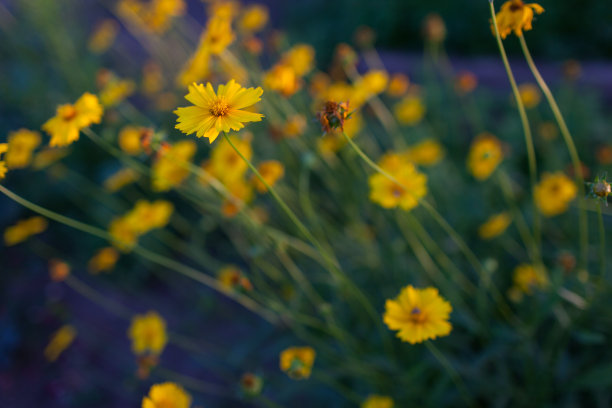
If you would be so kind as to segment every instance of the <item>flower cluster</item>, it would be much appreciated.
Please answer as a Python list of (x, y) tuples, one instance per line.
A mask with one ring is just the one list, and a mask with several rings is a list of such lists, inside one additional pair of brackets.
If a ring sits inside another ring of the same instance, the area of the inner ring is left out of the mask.
[(174, 209), (173, 205), (169, 201), (159, 200), (153, 202), (149, 202), (145, 200), (139, 200), (131, 211), (120, 217), (115, 219), (110, 223), (109, 232), (114, 240), (113, 245), (123, 251), (128, 252), (136, 243), (139, 237), (154, 229), (162, 228), (168, 223)]

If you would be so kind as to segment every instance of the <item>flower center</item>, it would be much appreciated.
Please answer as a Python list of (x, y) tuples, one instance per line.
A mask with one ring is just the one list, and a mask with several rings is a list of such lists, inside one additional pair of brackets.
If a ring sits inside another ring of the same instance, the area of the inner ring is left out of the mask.
[(221, 98), (222, 99), (218, 99), (211, 104), (209, 108), (209, 111), (213, 116), (218, 117), (224, 116), (228, 113), (229, 109), (230, 108), (228, 104), (225, 100)]
[(523, 0), (518, 0), (514, 2), (513, 2), (510, 7), (510, 11), (514, 12), (518, 11), (522, 9), (524, 5), (522, 1)]
[(395, 185), (394, 185), (391, 192), (394, 197), (399, 198), (403, 195), (404, 191), (404, 190), (401, 186)]
[(424, 322), (425, 320), (425, 316), (422, 312), (420, 308), (416, 307), (415, 307), (411, 310), (410, 315), (410, 317), (409, 317), (412, 322), (416, 324), (420, 324)]
[(73, 119), (77, 114), (77, 112), (73, 105), (68, 104), (60, 107), (58, 112), (60, 117), (65, 121), (69, 121)]

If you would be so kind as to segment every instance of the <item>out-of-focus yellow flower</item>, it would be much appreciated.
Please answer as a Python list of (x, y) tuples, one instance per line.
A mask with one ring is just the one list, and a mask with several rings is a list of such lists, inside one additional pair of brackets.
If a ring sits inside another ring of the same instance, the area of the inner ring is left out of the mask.
[(100, 272), (112, 270), (115, 266), (119, 258), (119, 253), (112, 247), (106, 247), (97, 251), (92, 258), (88, 261), (88, 269), (91, 273), (96, 274)]
[(300, 114), (296, 114), (288, 118), (283, 128), (283, 132), (284, 136), (290, 138), (294, 138), (302, 135), (305, 130), (307, 125), (306, 120), (304, 116)]
[(220, 132), (227, 132), (231, 129), (237, 131), (243, 128), (246, 122), (262, 121), (263, 115), (258, 113), (242, 110), (259, 102), (263, 93), (262, 88), (244, 88), (232, 80), (226, 84), (219, 86), (216, 94), (210, 82), (205, 86), (201, 84), (193, 84), (189, 86), (189, 93), (184, 97), (195, 106), (177, 108), (174, 112), (178, 117), (176, 128), (187, 134), (196, 133), (197, 137), (207, 137), (211, 143), (216, 139)]
[(150, 310), (148, 313), (134, 316), (128, 331), (128, 336), (132, 343), (132, 351), (136, 354), (142, 354), (151, 353), (156, 355), (160, 355), (167, 343), (166, 321), (156, 312)]
[(494, 135), (485, 132), (478, 135), (472, 143), (467, 160), (467, 165), (470, 172), (476, 179), (482, 181), (488, 178), (502, 161), (503, 157), (502, 144)]
[[(215, 178), (219, 179), (225, 184), (230, 184), (234, 181), (242, 178), (248, 169), (246, 162), (240, 157), (236, 151), (226, 140), (223, 140), (213, 148), (207, 169)], [(244, 156), (247, 160), (251, 160), (252, 156), (252, 148), (249, 138), (240, 138), (236, 135), (229, 136), (234, 145)]]
[(121, 250), (126, 252), (132, 249), (140, 236), (145, 234), (154, 229), (162, 228), (167, 225), (174, 209), (173, 205), (169, 202), (162, 200), (158, 200), (152, 203), (145, 200), (139, 200), (136, 204), (134, 208), (124, 215), (111, 221), (109, 228), (109, 234), (116, 240), (112, 244)]
[(79, 131), (95, 123), (100, 123), (103, 112), (103, 108), (95, 95), (88, 93), (84, 93), (76, 102), (74, 105), (70, 104), (61, 105), (57, 108), (56, 115), (43, 124), (42, 129), (51, 135), (50, 147), (68, 145), (79, 139)]
[(99, 95), (101, 104), (106, 107), (111, 107), (118, 104), (133, 94), (136, 88), (134, 81), (114, 77), (108, 81), (101, 90)]
[(521, 100), (526, 108), (529, 109), (536, 107), (540, 103), (541, 99), (541, 94), (539, 88), (535, 84), (528, 83), (522, 84), (518, 87)]
[[(504, 39), (511, 33), (514, 32), (516, 36), (522, 36), (524, 31), (528, 31), (532, 29), (532, 23), (534, 16), (534, 12), (540, 14), (544, 12), (544, 9), (538, 4), (534, 3), (526, 4), (521, 0), (509, 0), (502, 5), (500, 10), (496, 15), (496, 19), (500, 36)], [(492, 31), (494, 32), (494, 27), (492, 27)]]
[[(258, 170), (263, 178), (269, 186), (273, 187), (278, 180), (283, 177), (284, 173), (284, 167), (279, 161), (273, 160), (263, 162), (258, 166)], [(263, 193), (267, 192), (267, 187), (263, 184), (260, 179), (253, 174), (252, 181), (255, 187), (258, 192)]]
[(184, 0), (151, 0), (147, 1), (139, 0), (120, 0), (118, 7), (118, 11), (120, 15), (131, 23), (136, 25), (142, 29), (156, 33), (164, 33), (168, 29), (173, 18), (183, 15), (187, 9)]
[(36, 170), (40, 170), (45, 168), (67, 156), (69, 153), (68, 149), (47, 148), (42, 150), (35, 155), (32, 164), (32, 168)]
[(534, 194), (536, 204), (540, 212), (545, 216), (550, 217), (561, 214), (566, 211), (570, 202), (577, 196), (577, 188), (574, 182), (562, 172), (557, 172), (553, 173), (544, 173), (540, 182), (536, 185)]
[(297, 44), (284, 54), (281, 59), (281, 64), (283, 64), (292, 67), (298, 77), (302, 77), (311, 71), (314, 66), (314, 62), (315, 52), (313, 47), (307, 44)]
[(228, 19), (225, 15), (215, 14), (209, 20), (205, 31), (202, 37), (201, 47), (209, 50), (212, 55), (219, 55), (234, 41), (235, 35), (232, 30), (231, 23), (231, 19)]
[(391, 76), (387, 91), (388, 94), (393, 97), (400, 97), (404, 95), (408, 90), (410, 83), (408, 76), (402, 73), (396, 73)]
[(530, 264), (521, 264), (515, 268), (513, 275), (513, 284), (508, 293), (510, 298), (514, 301), (521, 301), (524, 295), (532, 295), (537, 290), (543, 290), (548, 286), (549, 281), (543, 268), (534, 266)]
[(467, 94), (473, 92), (476, 88), (478, 84), (478, 80), (475, 74), (468, 71), (464, 71), (459, 74), (456, 78), (455, 83), (455, 87), (460, 94)]
[(385, 91), (389, 82), (389, 76), (387, 72), (383, 70), (373, 70), (369, 71), (353, 84), (355, 90), (353, 97), (354, 99), (350, 101), (359, 107), (361, 101), (365, 101), (374, 95), (377, 95)]
[(275, 91), (286, 97), (288, 97), (296, 93), (302, 87), (302, 82), (292, 67), (284, 64), (277, 64), (268, 71), (265, 74), (263, 78), (263, 84), (265, 88)]
[(219, 269), (217, 276), (219, 281), (223, 287), (229, 291), (240, 290), (247, 291), (251, 291), (253, 288), (251, 283), (249, 279), (243, 273), (238, 267), (231, 265)]
[(401, 184), (399, 184), (380, 173), (375, 173), (369, 177), (370, 195), (370, 200), (386, 209), (398, 207), (404, 210), (408, 211), (417, 206), (420, 199), (424, 197), (427, 193), (427, 176), (419, 172), (411, 162), (402, 162), (398, 165), (391, 166), (382, 161), (378, 164)]
[(156, 62), (151, 60), (146, 62), (143, 67), (142, 72), (142, 80), (141, 84), (142, 92), (147, 95), (151, 95), (161, 91), (163, 87), (165, 82), (164, 78), (163, 73), (160, 66)]
[(207, 78), (210, 73), (210, 50), (200, 45), (193, 56), (188, 60), (177, 78), (177, 83), (182, 86), (185, 87), (192, 83), (201, 81)]
[(115, 41), (120, 28), (118, 23), (112, 19), (104, 19), (96, 25), (88, 41), (88, 48), (94, 53), (100, 54), (103, 53), (110, 48)]
[(70, 266), (65, 262), (58, 259), (51, 259), (49, 262), (49, 275), (51, 279), (55, 282), (60, 282), (65, 280), (70, 274)]
[(331, 82), (331, 79), (328, 74), (321, 72), (316, 72), (310, 79), (309, 90), (314, 97), (319, 100), (346, 100), (346, 98), (329, 98), (324, 95), (330, 86)]
[(267, 7), (259, 4), (253, 4), (253, 5), (246, 7), (243, 11), (241, 18), (238, 22), (238, 26), (241, 31), (248, 33), (254, 33), (260, 31), (264, 28), (267, 23), (269, 19), (269, 13)]
[(484, 223), (478, 228), (478, 234), (480, 238), (487, 240), (491, 239), (498, 236), (502, 234), (512, 222), (512, 218), (508, 212), (501, 212), (503, 213), (496, 214), (492, 216)]
[(315, 350), (311, 347), (305, 346), (307, 347), (290, 347), (284, 350), (280, 354), (280, 369), (288, 374), (287, 375), (293, 379), (299, 380), (308, 378), (310, 376), (316, 355)]
[(401, 124), (410, 126), (418, 124), (423, 118), (426, 112), (426, 108), (421, 99), (418, 95), (408, 95), (402, 99), (399, 103), (395, 105), (394, 112), (397, 119)]
[(7, 246), (12, 246), (25, 241), (32, 236), (44, 232), (48, 226), (48, 221), (44, 218), (39, 216), (35, 216), (27, 219), (18, 221), (15, 225), (8, 227), (4, 232), (4, 241)]
[(121, 189), (125, 186), (134, 182), (138, 180), (140, 174), (131, 168), (123, 168), (118, 171), (106, 179), (103, 184), (105, 189), (111, 192), (115, 192)]
[(28, 166), (31, 161), (33, 151), (41, 144), (41, 136), (39, 132), (33, 131), (26, 129), (20, 129), (20, 130), (8, 133), (8, 148), (4, 158), (8, 169), (23, 168)]
[(6, 164), (4, 160), (1, 160), (8, 149), (8, 144), (6, 143), (0, 143), (0, 180), (1, 180), (6, 177), (7, 169)]
[(223, 202), (221, 209), (222, 213), (225, 217), (231, 218), (237, 215), (245, 204), (247, 204), (253, 199), (253, 190), (251, 184), (250, 184), (241, 178), (228, 182), (224, 183), (230, 195), (230, 198), (226, 198)]
[(387, 396), (375, 395), (371, 395), (361, 404), (361, 408), (394, 408), (394, 402), (392, 398)]
[(143, 399), (141, 408), (189, 408), (191, 405), (191, 396), (180, 386), (171, 382), (165, 382), (167, 383), (156, 384), (151, 387), (148, 396), (144, 397)]
[(448, 322), (452, 309), (451, 304), (439, 295), (438, 290), (434, 288), (417, 289), (410, 285), (401, 290), (400, 295), (395, 299), (388, 299), (385, 304), (384, 323), (392, 330), (398, 331), (397, 337), (406, 342), (413, 344), (420, 343), (427, 340), (448, 335), (452, 329), (452, 325)]
[(240, 2), (235, 0), (202, 0), (208, 4), (207, 11), (208, 15), (214, 16), (227, 19), (231, 21), (237, 16), (240, 9)]
[(71, 345), (75, 338), (77, 334), (76, 330), (73, 326), (69, 325), (64, 325), (59, 329), (52, 335), (50, 340), (44, 351), (45, 358), (50, 362), (56, 361), (59, 356)]
[(148, 134), (152, 133), (152, 130), (148, 128), (128, 125), (128, 126), (123, 127), (119, 133), (118, 140), (119, 147), (126, 153), (132, 155), (136, 155), (142, 152), (142, 143)]
[[(345, 138), (340, 130), (332, 130), (331, 132), (327, 132), (317, 140), (317, 147), (319, 151), (324, 157), (329, 158), (331, 157), (344, 146), (347, 142)], [(351, 140), (362, 129), (364, 122), (363, 117), (358, 111), (351, 114), (350, 120), (346, 121), (344, 127), (344, 132)]]
[(184, 140), (176, 143), (166, 150), (161, 151), (157, 159), (152, 166), (152, 184), (153, 190), (158, 192), (167, 191), (181, 184), (189, 175), (189, 168), (187, 167), (190, 163), (197, 150), (196, 144), (190, 140)]
[(439, 142), (433, 139), (428, 138), (410, 147), (402, 156), (407, 160), (419, 166), (431, 166), (436, 164), (443, 158), (445, 153), (443, 148)]

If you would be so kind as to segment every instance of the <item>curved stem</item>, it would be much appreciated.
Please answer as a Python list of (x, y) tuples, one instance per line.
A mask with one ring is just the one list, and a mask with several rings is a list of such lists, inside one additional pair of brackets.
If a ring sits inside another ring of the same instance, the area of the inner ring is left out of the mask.
[(508, 76), (519, 113), (524, 134), (528, 157), (529, 168), (533, 205), (533, 216), (534, 220), (533, 233), (536, 243), (539, 249), (541, 238), (541, 218), (538, 212), (534, 194), (537, 181), (537, 171), (535, 149), (531, 130), (524, 105), (522, 101), (514, 75), (511, 69), (499, 31), (497, 23), (493, 1), (491, 0), (490, 3), (491, 20), (494, 28), (495, 35), (500, 53)]
[(555, 99), (547, 84), (541, 75), (534, 62), (523, 35), (519, 36), (521, 47), (529, 67), (548, 102), (562, 134), (570, 155), (574, 169), (574, 175), (579, 191), (579, 229), (580, 249), (581, 257), (580, 264), (583, 269), (586, 269), (588, 264), (588, 223), (586, 205), (586, 196), (581, 164), (575, 144), (568, 127)]

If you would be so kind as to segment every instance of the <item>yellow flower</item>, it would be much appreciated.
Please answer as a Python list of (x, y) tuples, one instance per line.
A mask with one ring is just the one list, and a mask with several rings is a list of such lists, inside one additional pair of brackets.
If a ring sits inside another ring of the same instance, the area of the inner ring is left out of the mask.
[(174, 112), (178, 116), (176, 128), (187, 134), (195, 133), (199, 137), (207, 137), (211, 143), (215, 140), (220, 132), (227, 132), (231, 129), (237, 131), (243, 128), (245, 122), (261, 121), (263, 114), (241, 110), (253, 105), (259, 101), (263, 92), (262, 88), (244, 88), (232, 80), (225, 85), (219, 85), (216, 94), (210, 82), (205, 86), (201, 84), (193, 84), (189, 86), (189, 93), (184, 97), (195, 106), (177, 108)]
[(478, 135), (472, 143), (468, 156), (467, 165), (470, 172), (476, 179), (482, 181), (488, 178), (502, 161), (503, 157), (502, 144), (494, 135), (485, 132)]
[[(294, 138), (303, 134), (307, 126), (306, 120), (304, 116), (300, 114), (296, 114), (288, 118), (283, 128), (283, 132), (286, 137), (290, 138)], [(346, 127), (344, 131), (347, 131)]]
[(3, 156), (6, 152), (8, 149), (8, 144), (6, 143), (0, 143), (0, 180), (1, 180), (6, 177), (7, 169), (6, 164), (4, 160), (1, 160)]
[(542, 214), (548, 217), (558, 215), (566, 211), (570, 202), (577, 196), (577, 188), (573, 181), (562, 172), (544, 173), (541, 181), (535, 186), (535, 199), (537, 207)]
[(157, 355), (161, 354), (167, 342), (166, 322), (159, 314), (153, 311), (149, 311), (148, 313), (134, 316), (128, 331), (128, 336), (132, 343), (132, 350), (136, 355), (150, 353)]
[(133, 126), (128, 125), (128, 126), (123, 127), (119, 133), (118, 142), (120, 148), (126, 153), (130, 155), (135, 155), (139, 154), (142, 150), (142, 142), (144, 137), (148, 134), (152, 132), (149, 128)]
[[(206, 170), (225, 184), (229, 184), (243, 177), (248, 169), (248, 164), (241, 158), (233, 147), (225, 140), (222, 140), (212, 149), (210, 161)], [(247, 160), (251, 160), (252, 156), (252, 149), (249, 137), (241, 138), (235, 135), (228, 136), (232, 142)]]
[(243, 205), (249, 203), (253, 197), (253, 191), (251, 185), (241, 178), (240, 179), (234, 180), (229, 183), (225, 182), (225, 186), (230, 194), (230, 198), (226, 198), (223, 203), (221, 209), (223, 215), (229, 218), (233, 217), (239, 213)]
[(65, 280), (70, 274), (70, 266), (66, 262), (56, 259), (51, 259), (49, 262), (49, 274), (51, 279), (55, 282), (60, 282)]
[(112, 244), (123, 252), (129, 252), (137, 242), (138, 236), (131, 223), (125, 216), (112, 220), (109, 226), (109, 233), (114, 240)]
[(217, 276), (219, 281), (223, 287), (229, 291), (238, 290), (243, 290), (248, 291), (252, 290), (252, 285), (248, 278), (247, 278), (237, 266), (229, 265), (219, 270)]
[(185, 14), (186, 6), (184, 0), (121, 0), (118, 6), (118, 12), (123, 18), (145, 30), (157, 33), (163, 33), (169, 28), (172, 18)]
[(478, 232), (479, 237), (486, 240), (491, 239), (498, 236), (502, 234), (512, 222), (512, 218), (508, 212), (504, 212), (492, 216), (483, 224), (479, 227)]
[(244, 32), (250, 33), (254, 33), (260, 31), (267, 24), (269, 17), (268, 9), (264, 5), (254, 4), (245, 8), (241, 17), (238, 23), (238, 27)]
[(427, 191), (427, 176), (419, 172), (411, 162), (405, 162), (395, 168), (383, 168), (401, 184), (399, 184), (380, 173), (375, 173), (369, 177), (370, 193), (370, 200), (386, 209), (398, 207), (404, 210), (408, 211), (417, 206), (420, 199), (426, 195)]
[(180, 141), (173, 145), (167, 150), (161, 151), (157, 159), (152, 166), (152, 184), (153, 190), (159, 192), (168, 191), (172, 188), (181, 184), (190, 174), (188, 166), (196, 152), (197, 148), (195, 143), (190, 140)]
[(113, 78), (107, 82), (101, 90), (99, 94), (100, 101), (104, 107), (108, 107), (115, 106), (133, 94), (136, 88), (135, 81), (116, 78)]
[(103, 112), (103, 108), (95, 95), (89, 93), (85, 93), (78, 99), (74, 105), (70, 104), (60, 105), (57, 109), (56, 116), (48, 120), (41, 128), (51, 135), (50, 144), (51, 147), (68, 145), (79, 139), (79, 131), (95, 123), (100, 123)]
[(388, 94), (393, 97), (399, 97), (405, 94), (408, 90), (410, 82), (408, 76), (404, 74), (400, 73), (396, 73), (391, 76), (387, 91)]
[(402, 124), (411, 126), (420, 122), (425, 115), (426, 109), (420, 97), (416, 95), (408, 95), (401, 100), (394, 108), (395, 115), (398, 121)]
[(93, 257), (89, 260), (88, 265), (88, 270), (92, 273), (96, 274), (100, 272), (107, 271), (113, 269), (117, 262), (119, 258), (119, 254), (114, 248), (110, 247), (106, 247), (97, 251)]
[(444, 156), (444, 150), (440, 143), (434, 139), (428, 138), (410, 147), (403, 155), (407, 160), (417, 165), (424, 166), (432, 166), (439, 162)]
[(521, 0), (509, 0), (504, 3), (499, 11), (496, 15), (496, 19), (500, 36), (504, 39), (513, 31), (517, 36), (522, 36), (523, 30), (528, 31), (532, 29), (532, 21), (534, 17), (534, 12), (540, 14), (544, 12), (544, 9), (538, 4), (534, 3), (526, 4)]
[(530, 109), (536, 107), (540, 103), (541, 99), (541, 94), (539, 89), (536, 85), (529, 83), (525, 83), (527, 84), (522, 84), (518, 87), (519, 91), (520, 97), (526, 109)]
[(371, 395), (361, 404), (361, 408), (394, 408), (394, 402), (392, 398), (387, 396), (375, 395)]
[(513, 286), (508, 292), (513, 301), (520, 301), (524, 294), (531, 295), (533, 294), (535, 290), (541, 290), (546, 288), (549, 282), (545, 272), (542, 268), (527, 264), (521, 264), (515, 268), (513, 275)]
[(48, 223), (45, 218), (38, 216), (19, 221), (14, 225), (7, 228), (4, 232), (4, 239), (6, 246), (12, 246), (22, 242), (34, 235), (44, 232), (48, 228)]
[(231, 27), (231, 19), (222, 13), (215, 13), (208, 21), (206, 29), (202, 34), (200, 45), (200, 48), (205, 49), (213, 55), (219, 55), (234, 41), (235, 37)]
[(277, 64), (264, 74), (263, 83), (265, 88), (275, 91), (286, 97), (288, 97), (296, 93), (302, 87), (302, 82), (292, 67), (284, 64)]
[(74, 327), (69, 325), (64, 325), (53, 334), (49, 342), (44, 351), (45, 358), (51, 362), (56, 361), (59, 356), (71, 345), (75, 338), (77, 333)]
[(68, 149), (47, 148), (37, 153), (34, 157), (32, 164), (32, 168), (36, 170), (40, 170), (47, 167), (56, 162), (67, 156), (69, 153)]
[(295, 72), (297, 76), (302, 77), (311, 71), (314, 67), (314, 60), (315, 52), (313, 47), (307, 44), (297, 44), (284, 54), (281, 59), (281, 63), (291, 67)]
[(96, 25), (88, 41), (88, 48), (95, 53), (100, 54), (106, 51), (114, 42), (119, 31), (119, 25), (114, 19), (105, 19)]
[(460, 73), (457, 77), (455, 81), (455, 87), (459, 93), (464, 95), (469, 93), (475, 90), (478, 84), (478, 80), (475, 74), (469, 71), (465, 71)]
[(448, 321), (452, 308), (449, 302), (443, 299), (435, 288), (417, 289), (410, 285), (402, 289), (398, 297), (393, 300), (388, 299), (385, 304), (384, 323), (392, 330), (398, 330), (397, 337), (412, 344), (419, 343), (431, 339), (448, 335), (452, 331), (452, 326)]
[(370, 70), (354, 83), (354, 90), (353, 98), (351, 101), (354, 105), (359, 106), (368, 99), (374, 95), (377, 95), (385, 91), (389, 82), (389, 76), (387, 72), (383, 70)]
[(110, 176), (105, 180), (103, 184), (105, 189), (111, 192), (115, 192), (120, 190), (125, 186), (134, 182), (138, 180), (140, 174), (131, 168), (123, 168), (118, 171)]
[[(347, 143), (345, 138), (339, 130), (333, 129), (329, 132), (327, 132), (317, 140), (317, 147), (319, 151), (325, 158), (330, 158)], [(351, 140), (360, 131), (363, 126), (364, 122), (362, 115), (358, 111), (351, 114), (350, 120), (345, 121), (344, 126), (344, 132)]]
[(200, 44), (194, 55), (185, 64), (177, 78), (177, 83), (186, 88), (190, 83), (201, 81), (207, 78), (210, 73), (210, 49)]
[(171, 382), (165, 382), (167, 383), (156, 384), (152, 386), (147, 397), (143, 398), (142, 404), (141, 408), (189, 408), (191, 404), (191, 396), (180, 386)]
[(280, 369), (288, 374), (289, 377), (296, 380), (305, 379), (310, 376), (316, 355), (315, 350), (311, 347), (305, 346), (307, 347), (290, 347), (284, 350), (280, 354)]
[[(273, 160), (263, 162), (258, 166), (258, 170), (263, 178), (269, 186), (273, 187), (278, 180), (283, 177), (284, 173), (284, 166), (280, 162)], [(253, 174), (252, 180), (255, 187), (258, 192), (263, 193), (267, 192), (267, 187), (263, 184), (260, 179)]]
[(27, 167), (30, 163), (32, 158), (32, 153), (41, 142), (41, 136), (39, 132), (33, 131), (26, 129), (20, 129), (20, 130), (9, 133), (8, 140), (8, 149), (4, 158), (7, 168), (11, 169)]
[(139, 235), (144, 234), (153, 229), (163, 228), (167, 225), (175, 207), (169, 201), (159, 200), (153, 202), (149, 202), (145, 200), (138, 200), (134, 207), (125, 217), (128, 222), (132, 225), (132, 229)]

